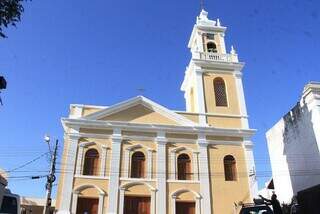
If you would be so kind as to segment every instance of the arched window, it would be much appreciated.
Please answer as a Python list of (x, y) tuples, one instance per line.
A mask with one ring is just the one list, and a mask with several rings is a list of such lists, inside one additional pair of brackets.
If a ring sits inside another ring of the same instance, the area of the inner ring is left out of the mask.
[(180, 154), (178, 157), (177, 163), (178, 167), (178, 180), (191, 180), (191, 161), (189, 155), (185, 154)]
[(134, 178), (143, 178), (145, 175), (145, 156), (143, 152), (136, 152), (132, 155), (131, 162), (131, 177)]
[(224, 80), (221, 78), (219, 77), (214, 79), (214, 88), (215, 98), (216, 106), (227, 106), (227, 99), (226, 88)]
[(236, 169), (236, 162), (233, 156), (229, 155), (228, 155), (224, 157), (224, 163), (225, 179), (227, 181), (235, 181), (236, 179), (237, 174)]
[(215, 43), (213, 42), (208, 42), (207, 45), (207, 50), (208, 52), (217, 53), (217, 48)]
[(89, 149), (85, 154), (84, 166), (83, 175), (98, 175), (99, 156), (99, 154), (97, 150), (95, 149)]

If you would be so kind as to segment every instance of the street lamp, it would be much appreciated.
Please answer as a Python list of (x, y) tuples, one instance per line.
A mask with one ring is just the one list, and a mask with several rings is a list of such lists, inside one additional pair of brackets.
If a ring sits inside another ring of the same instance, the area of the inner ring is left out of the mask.
[(43, 214), (49, 214), (51, 209), (51, 196), (52, 188), (53, 184), (56, 179), (55, 174), (55, 169), (57, 152), (58, 140), (56, 140), (54, 151), (53, 153), (52, 153), (50, 145), (50, 139), (49, 135), (46, 134), (44, 137), (44, 140), (48, 145), (51, 156), (51, 161), (50, 172), (48, 176), (47, 175), (46, 192), (46, 204), (43, 211)]

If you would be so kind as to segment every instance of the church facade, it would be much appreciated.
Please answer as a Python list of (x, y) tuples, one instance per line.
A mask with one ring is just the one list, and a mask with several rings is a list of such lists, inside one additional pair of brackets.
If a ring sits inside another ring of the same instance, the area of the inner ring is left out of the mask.
[(57, 193), (56, 207), (60, 213), (125, 214), (213, 214), (235, 213), (237, 204), (251, 202), (258, 189), (256, 180), (251, 138), (255, 131), (249, 128), (248, 119), (242, 83), (242, 70), (245, 64), (240, 62), (234, 48), (227, 54), (224, 38), (226, 29), (219, 21), (209, 20), (207, 11), (202, 11), (197, 18), (188, 45), (192, 55), (190, 62), (187, 67), (181, 89), (184, 93), (186, 104), (186, 111), (177, 111), (171, 110), (142, 96), (136, 97), (108, 107), (71, 104), (69, 118), (62, 118), (64, 133), (64, 148), (62, 158), (62, 166)]

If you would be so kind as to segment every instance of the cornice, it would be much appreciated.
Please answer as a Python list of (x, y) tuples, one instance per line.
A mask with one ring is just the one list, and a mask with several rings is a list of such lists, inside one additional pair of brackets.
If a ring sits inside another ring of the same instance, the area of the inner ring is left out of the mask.
[[(245, 64), (246, 63), (241, 62), (237, 63), (231, 62), (226, 62), (212, 61), (197, 59), (192, 59), (192, 62), (196, 65), (202, 68), (204, 67), (213, 69), (217, 69), (221, 69), (221, 72), (226, 73), (233, 73), (236, 71), (241, 71), (243, 68)], [(214, 73), (217, 73), (217, 71), (215, 70)], [(203, 69), (199, 70), (202, 71), (203, 71)], [(211, 72), (209, 71), (204, 71), (207, 72)]]
[[(255, 134), (256, 130), (252, 129), (232, 129), (220, 128), (196, 126), (179, 126), (171, 125), (149, 124), (143, 124), (123, 122), (113, 121), (102, 121), (92, 120), (78, 119), (62, 118), (62, 123), (64, 127), (73, 128), (80, 128), (112, 129), (119, 128), (122, 130), (131, 131), (156, 132), (163, 131), (167, 133), (199, 134), (210, 135), (223, 136), (246, 137), (250, 137)], [(68, 131), (65, 129), (66, 133)]]

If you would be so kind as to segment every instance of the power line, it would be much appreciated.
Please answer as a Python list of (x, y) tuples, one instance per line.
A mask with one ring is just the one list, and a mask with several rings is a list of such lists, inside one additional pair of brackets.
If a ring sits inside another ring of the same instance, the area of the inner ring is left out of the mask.
[(46, 152), (37, 157), (27, 162), (26, 163), (19, 166), (10, 170), (5, 171), (5, 173), (10, 173), (14, 171), (25, 167), (38, 160), (44, 156), (48, 154), (48, 152)]

